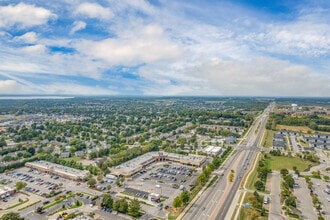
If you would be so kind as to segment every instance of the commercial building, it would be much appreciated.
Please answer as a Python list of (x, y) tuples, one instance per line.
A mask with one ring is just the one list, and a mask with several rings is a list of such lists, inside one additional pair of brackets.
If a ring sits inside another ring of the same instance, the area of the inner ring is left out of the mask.
[(27, 162), (24, 166), (31, 168), (36, 169), (39, 171), (47, 173), (52, 175), (56, 175), (64, 178), (76, 181), (83, 181), (87, 179), (89, 175), (89, 171), (84, 170), (80, 170), (72, 168), (57, 164), (46, 161), (40, 160), (42, 161)]
[(146, 168), (149, 165), (156, 162), (165, 162), (167, 161), (179, 163), (184, 165), (188, 165), (198, 167), (202, 165), (205, 162), (206, 158), (205, 156), (195, 155), (183, 155), (171, 153), (161, 152), (150, 152), (133, 159), (126, 162), (120, 165), (110, 169), (111, 170), (111, 174), (119, 176), (130, 177), (135, 174)]
[(218, 146), (214, 146), (210, 145), (211, 146), (208, 146), (203, 150), (206, 154), (211, 155), (217, 156), (217, 155), (221, 154), (222, 150), (222, 148)]
[(0, 187), (0, 195), (1, 199), (5, 199), (4, 198), (9, 196), (15, 194), (16, 190), (16, 189), (10, 187), (4, 186), (6, 187)]

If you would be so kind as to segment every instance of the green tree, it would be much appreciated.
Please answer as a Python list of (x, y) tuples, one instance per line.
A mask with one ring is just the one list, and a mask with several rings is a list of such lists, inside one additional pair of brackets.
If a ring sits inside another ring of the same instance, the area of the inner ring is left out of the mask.
[(7, 213), (1, 216), (0, 220), (24, 220), (24, 218), (22, 218), (19, 214), (19, 213), (10, 212), (8, 213)]
[(140, 212), (141, 206), (140, 208), (140, 203), (137, 199), (133, 199), (130, 203), (128, 207), (128, 211), (129, 215), (133, 216), (134, 217), (138, 217), (140, 216)]
[(296, 207), (296, 202), (295, 197), (290, 197), (285, 200), (285, 204), (288, 206)]
[(257, 190), (262, 191), (263, 191), (265, 187), (263, 182), (259, 180), (257, 181), (256, 181), (254, 185)]
[(295, 182), (291, 175), (287, 175), (287, 177), (286, 175), (284, 179), (285, 183), (286, 184), (288, 185), (286, 186), (290, 186), (288, 187), (293, 188)]
[(111, 195), (109, 194), (104, 194), (103, 197), (101, 204), (101, 206), (107, 207), (108, 208), (113, 208), (113, 199)]
[(27, 184), (27, 183), (19, 181), (20, 182), (17, 182), (15, 186), (17, 191), (19, 191), (28, 185)]
[(186, 204), (189, 202), (190, 197), (189, 192), (185, 190), (185, 191), (182, 192), (180, 196), (183, 203)]
[(281, 175), (284, 176), (288, 175), (289, 173), (288, 169), (283, 168), (283, 169), (280, 170)]
[(27, 149), (27, 153), (28, 152), (33, 156), (35, 153), (35, 148), (34, 147), (30, 147)]
[(207, 183), (207, 178), (204, 172), (202, 173), (198, 176), (197, 180), (200, 185), (205, 185), (206, 181)]
[(124, 198), (122, 199), (116, 200), (113, 204), (113, 209), (118, 211), (122, 213), (126, 213), (128, 209), (128, 203), (126, 199)]
[(182, 201), (181, 196), (177, 196), (177, 198), (176, 196), (173, 202), (173, 207), (177, 208), (182, 206)]
[(95, 179), (93, 178), (89, 178), (87, 182), (87, 184), (89, 187), (93, 186), (97, 183)]

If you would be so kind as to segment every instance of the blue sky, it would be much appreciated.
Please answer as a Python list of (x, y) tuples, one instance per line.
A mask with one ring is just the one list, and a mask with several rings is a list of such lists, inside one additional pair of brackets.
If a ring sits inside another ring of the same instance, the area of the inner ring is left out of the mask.
[(265, 96), (330, 96), (330, 2), (326, 0), (254, 0), (148, 0), (109, 0), (93, 1), (71, 0), (44, 1), (28, 0), (20, 1), (12, 0), (1, 0), (0, 5), (0, 94), (37, 94), (110, 95), (166, 95)]

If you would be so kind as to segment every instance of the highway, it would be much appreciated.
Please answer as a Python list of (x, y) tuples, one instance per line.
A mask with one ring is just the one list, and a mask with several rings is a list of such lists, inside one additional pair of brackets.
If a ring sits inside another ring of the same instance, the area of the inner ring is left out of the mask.
[[(208, 188), (198, 199), (184, 216), (183, 219), (187, 220), (222, 219), (224, 220), (231, 205), (235, 195), (244, 176), (250, 168), (256, 155), (259, 150), (257, 146), (261, 139), (263, 134), (269, 113), (274, 108), (274, 103), (271, 103), (257, 119), (256, 119), (241, 145), (235, 147), (236, 153), (232, 155), (221, 168), (213, 173), (219, 176), (218, 181), (213, 186)], [(231, 170), (234, 170), (234, 182), (228, 182), (228, 177)]]

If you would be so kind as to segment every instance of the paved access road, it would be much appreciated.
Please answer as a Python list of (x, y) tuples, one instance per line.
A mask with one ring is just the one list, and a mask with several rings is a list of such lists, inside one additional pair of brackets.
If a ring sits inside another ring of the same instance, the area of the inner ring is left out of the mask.
[[(260, 115), (253, 125), (241, 146), (235, 147), (236, 153), (230, 158), (227, 161), (220, 169), (220, 174), (222, 170), (224, 175), (220, 177), (216, 183), (205, 191), (190, 209), (183, 218), (187, 220), (221, 219), (225, 219), (243, 177), (249, 169), (258, 151), (257, 144), (259, 143), (265, 128), (265, 126), (269, 113), (275, 105), (272, 102), (265, 110), (262, 115)], [(231, 169), (235, 170), (235, 177), (232, 183), (228, 183), (228, 177)]]
[(281, 211), (282, 207), (280, 199), (281, 188), (280, 190), (281, 182), (281, 176), (279, 172), (278, 171), (274, 171), (270, 174), (271, 176), (271, 186), (270, 205), (269, 216), (269, 220), (280, 220), (284, 219), (281, 215)]

